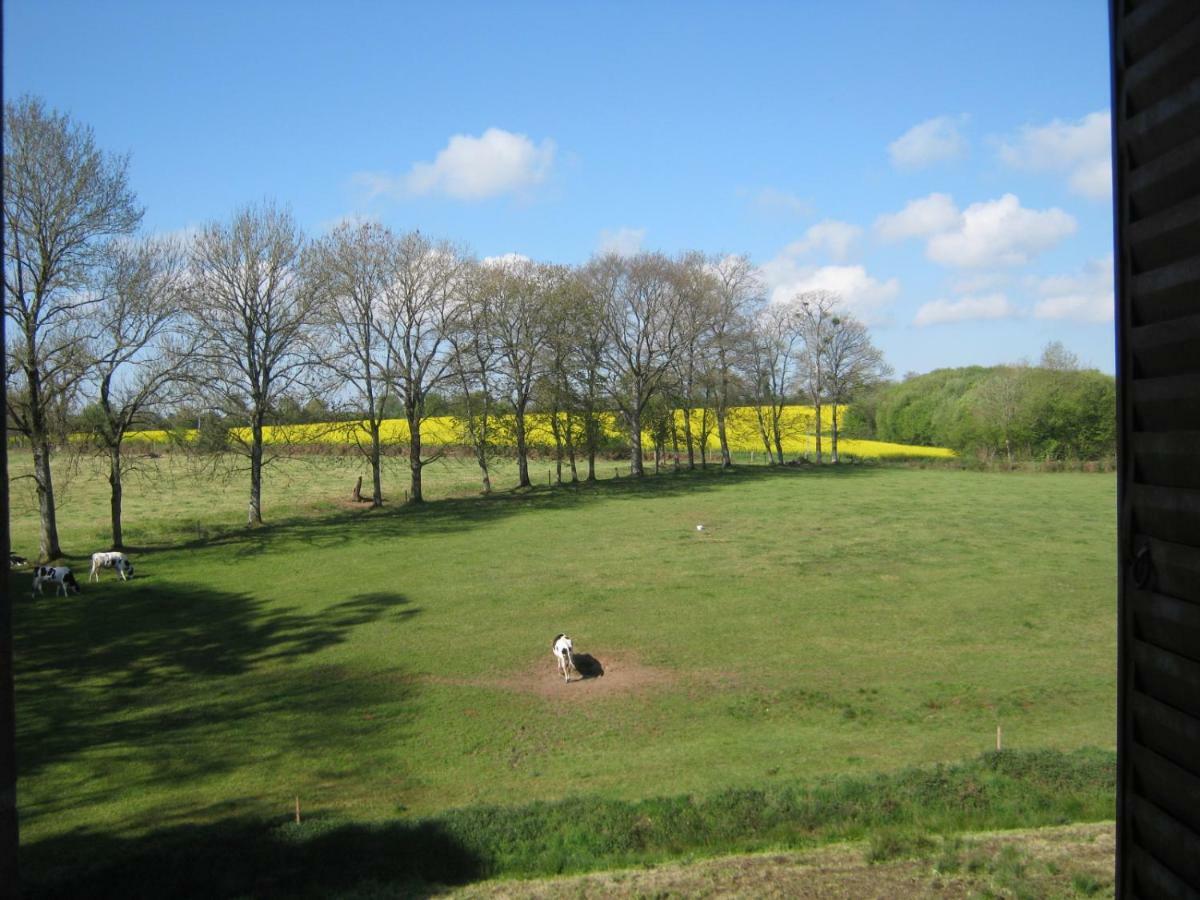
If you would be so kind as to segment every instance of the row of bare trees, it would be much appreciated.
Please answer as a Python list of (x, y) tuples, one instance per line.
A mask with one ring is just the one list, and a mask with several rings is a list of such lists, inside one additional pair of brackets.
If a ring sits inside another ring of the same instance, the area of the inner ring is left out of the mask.
[(547, 412), (559, 479), (595, 479), (606, 414), (615, 412), (628, 438), (632, 475), (643, 475), (643, 433), (653, 434), (657, 451), (670, 444), (689, 467), (707, 464), (712, 434), (723, 466), (732, 466), (727, 423), (730, 406), (750, 400), (759, 408), (764, 447), (772, 462), (783, 462), (783, 406), (798, 396), (833, 405), (835, 461), (837, 409), (861, 386), (887, 372), (863, 325), (841, 310), (835, 294), (805, 294), (785, 303), (767, 303), (754, 265), (744, 256), (603, 255), (575, 268), (514, 257), (479, 261), (453, 244), (371, 222), (345, 222), (317, 240), (307, 239), (288, 210), (269, 203), (248, 206), (184, 239), (134, 238), (142, 213), (127, 183), (127, 160), (97, 150), (91, 131), (29, 98), (5, 106), (5, 313), (12, 328), (7, 344), (8, 425), (31, 442), (41, 518), (40, 557), (59, 557), (50, 456), (70, 412), (80, 410), (110, 461), (113, 545), (120, 548), (123, 438), (170, 408), (206, 409), (239, 426), (228, 438), (245, 459), (250, 481), (248, 523), (262, 522), (262, 471), (278, 448), (264, 438), (284, 407), (317, 397), (362, 419), (359, 444), (372, 469), (372, 504), (382, 505), (383, 420), (399, 407), (408, 423), (409, 500), (422, 501), (422, 470), (443, 451), (423, 445), (421, 428), (432, 398), (453, 398), (462, 426), (461, 442), (474, 451), (485, 493), (491, 489), (489, 466), (500, 448), (515, 450), (520, 486), (528, 486), (532, 411)]

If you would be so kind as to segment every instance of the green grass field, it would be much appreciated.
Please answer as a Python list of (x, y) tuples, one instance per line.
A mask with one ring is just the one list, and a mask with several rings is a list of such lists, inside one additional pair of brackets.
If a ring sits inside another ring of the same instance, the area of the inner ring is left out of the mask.
[[(427, 470), (428, 505), (371, 512), (343, 502), (362, 466), (347, 458), (288, 462), (267, 476), (264, 528), (243, 530), (246, 477), (221, 480), (168, 456), (126, 487), (126, 534), (138, 577), (124, 585), (110, 573), (76, 597), (29, 600), (27, 574), (13, 573), (21, 828), (25, 845), (72, 836), (126, 838), (153, 830), (245, 818), (284, 821), (299, 796), (304, 815), (367, 823), (436, 814), (454, 807), (590, 797), (611, 801), (778, 786), (839, 773), (862, 775), (975, 756), (993, 746), (1000, 724), (1006, 748), (1113, 748), (1115, 737), (1115, 479), (1108, 475), (969, 472), (880, 466), (739, 470), (615, 480), (590, 485), (476, 496), (473, 468), (453, 460)], [(107, 548), (107, 484), (86, 464), (66, 484), (60, 516), (61, 539), (82, 582), (91, 550)], [(560, 630), (605, 664), (605, 677), (563, 686), (548, 648)], [(34, 556), (37, 524), (24, 479), (13, 482), (13, 549)], [(386, 490), (398, 495), (405, 484), (397, 467)]]

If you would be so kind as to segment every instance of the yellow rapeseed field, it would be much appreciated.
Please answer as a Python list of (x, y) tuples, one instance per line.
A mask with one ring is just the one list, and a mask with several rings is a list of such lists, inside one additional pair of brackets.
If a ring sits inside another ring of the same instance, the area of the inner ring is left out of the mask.
[[(265, 428), (265, 439), (267, 443), (348, 444), (367, 441), (368, 433), (364, 422), (345, 422), (271, 426)], [(842, 455), (878, 459), (900, 458), (941, 459), (954, 457), (954, 452), (946, 448), (907, 445), (876, 441), (840, 438), (838, 448)], [(816, 451), (813, 431), (814, 409), (810, 406), (786, 406), (783, 415), (783, 448), (786, 455), (795, 456)], [(731, 450), (738, 452), (763, 451), (755, 407), (736, 407), (729, 410), (727, 429)], [(463, 423), (455, 417), (443, 416), (426, 419), (421, 430), (423, 443), (430, 446), (465, 443)], [(549, 415), (532, 414), (527, 418), (531, 445), (553, 445)], [(130, 433), (130, 439), (153, 443), (168, 443), (173, 439), (194, 440), (196, 431), (188, 429), (176, 434), (162, 430), (152, 430)], [(390, 444), (405, 444), (409, 437), (407, 422), (402, 419), (383, 420), (381, 431), (383, 442)], [(605, 414), (604, 429), (609, 436), (619, 438), (623, 433), (612, 414)], [(831, 410), (826, 406), (822, 410), (824, 451), (828, 454)], [(249, 428), (231, 429), (233, 437), (244, 440), (249, 438)], [(692, 426), (694, 435), (700, 430), (701, 411), (693, 411)], [(683, 413), (677, 410), (675, 415), (682, 447)], [(709, 439), (710, 447), (719, 447), (715, 427)], [(652, 446), (650, 432), (643, 434), (644, 446), (648, 449)], [(501, 418), (498, 423), (501, 432), (505, 424)]]

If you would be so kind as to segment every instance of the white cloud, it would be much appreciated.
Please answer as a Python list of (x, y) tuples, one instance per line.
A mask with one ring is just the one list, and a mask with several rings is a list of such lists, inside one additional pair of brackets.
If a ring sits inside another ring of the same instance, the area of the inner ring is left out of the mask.
[(1056, 119), (1043, 126), (1024, 126), (1017, 138), (1000, 143), (999, 158), (1010, 166), (1036, 172), (1054, 172), (1067, 174), (1069, 187), (1075, 193), (1097, 200), (1108, 199), (1111, 189), (1111, 161), (1110, 152), (1111, 128), (1109, 111), (1097, 111), (1073, 123)]
[(804, 237), (787, 246), (784, 253), (790, 255), (800, 255), (808, 253), (824, 253), (836, 261), (842, 261), (848, 256), (852, 246), (862, 234), (862, 229), (852, 224), (836, 220), (826, 219), (812, 226), (805, 232)]
[(615, 253), (621, 256), (632, 256), (639, 252), (646, 234), (646, 228), (636, 229), (628, 227), (622, 227), (614, 231), (606, 229), (601, 231), (597, 249), (599, 253)]
[(1108, 200), (1111, 194), (1112, 184), (1112, 170), (1111, 157), (1107, 154), (1102, 158), (1098, 158), (1079, 165), (1071, 172), (1068, 183), (1073, 192), (1089, 198), (1099, 200)]
[(923, 238), (954, 229), (960, 225), (962, 217), (951, 196), (943, 193), (932, 193), (925, 197), (911, 201), (900, 212), (878, 216), (873, 227), (884, 241), (896, 241), (908, 238)]
[(961, 223), (957, 229), (932, 236), (927, 244), (926, 255), (934, 262), (951, 267), (980, 267), (1022, 265), (1074, 232), (1077, 226), (1074, 218), (1057, 207), (1041, 211), (1023, 208), (1015, 194), (1006, 194), (997, 200), (972, 204), (962, 212)]
[(760, 273), (771, 302), (784, 302), (799, 293), (822, 290), (839, 294), (844, 307), (868, 324), (879, 324), (887, 321), (887, 309), (901, 289), (896, 277), (882, 281), (868, 274), (864, 266), (815, 266), (802, 264), (786, 250), (761, 267)]
[(918, 326), (978, 320), (993, 320), (1011, 317), (1018, 313), (1002, 292), (988, 295), (964, 297), (958, 300), (939, 299), (923, 304), (917, 311), (914, 322)]
[(768, 187), (760, 190), (752, 195), (752, 202), (760, 208), (770, 210), (779, 210), (800, 215), (806, 215), (812, 212), (811, 204), (798, 196), (792, 193)]
[(894, 167), (904, 170), (912, 170), (925, 167), (938, 162), (960, 158), (966, 153), (967, 145), (966, 139), (959, 133), (958, 126), (966, 117), (939, 116), (917, 124), (887, 147)]
[(443, 195), (460, 200), (477, 201), (505, 194), (526, 191), (545, 180), (553, 164), (556, 148), (553, 140), (547, 139), (536, 145), (527, 136), (489, 127), (481, 136), (454, 135), (432, 162), (416, 162), (405, 176), (396, 177), (385, 173), (359, 172), (353, 179), (366, 188), (369, 196), (388, 195), (402, 197), (412, 196)]
[(532, 261), (531, 258), (523, 254), (512, 252), (500, 255), (484, 257), (480, 261), (481, 265), (492, 267), (503, 268), (521, 265)]
[(1083, 322), (1100, 323), (1112, 321), (1114, 302), (1113, 275), (1113, 258), (1109, 257), (1089, 261), (1081, 272), (1075, 275), (1055, 276), (1034, 280), (1034, 287), (1042, 297), (1035, 305), (1033, 315), (1040, 319), (1063, 319)]

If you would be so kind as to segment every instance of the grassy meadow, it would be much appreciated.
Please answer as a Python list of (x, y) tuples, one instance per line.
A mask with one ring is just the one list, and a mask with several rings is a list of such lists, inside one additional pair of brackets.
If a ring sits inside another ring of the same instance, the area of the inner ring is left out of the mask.
[[(985, 473), (874, 465), (716, 471), (615, 479), (609, 463), (599, 484), (500, 492), (480, 499), (474, 466), (449, 459), (426, 470), (427, 505), (370, 511), (345, 500), (364, 465), (349, 456), (282, 461), (265, 476), (263, 528), (243, 529), (248, 476), (216, 472), (168, 453), (126, 482), (126, 538), (138, 577), (124, 585), (110, 571), (76, 597), (29, 600), (29, 575), (12, 572), (22, 843), (36, 853), (72, 840), (132, 840), (147, 833), (250, 821), (286, 822), (298, 796), (306, 822), (355, 822), (367, 827), (455, 814), (456, 807), (515, 807), (535, 801), (608, 804), (743, 790), (784, 791), (822, 777), (870, 779), (916, 766), (974, 758), (995, 745), (998, 724), (1007, 750), (1112, 749), (1115, 735), (1115, 478), (1102, 474)], [(107, 548), (107, 484), (95, 463), (62, 474), (60, 537), (82, 582), (90, 551)], [(563, 630), (605, 666), (605, 676), (567, 685), (557, 677), (549, 643)], [(36, 514), (25, 478), (12, 482), (13, 547), (31, 558), (36, 550)], [(385, 494), (399, 496), (406, 482), (399, 460), (386, 475)], [(497, 487), (515, 482), (514, 469), (501, 467)], [(9, 464), (17, 477), (30, 465), (19, 453)]]

